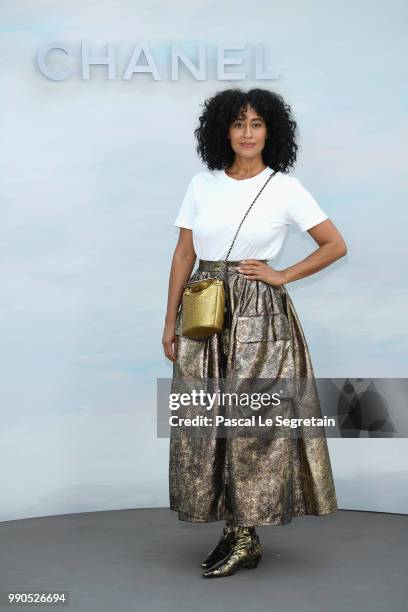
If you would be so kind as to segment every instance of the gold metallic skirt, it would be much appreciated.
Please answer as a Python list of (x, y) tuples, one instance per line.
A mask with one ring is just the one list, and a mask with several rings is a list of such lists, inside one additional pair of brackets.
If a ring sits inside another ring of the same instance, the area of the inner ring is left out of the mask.
[[(170, 509), (177, 511), (179, 520), (201, 523), (226, 519), (238, 525), (286, 525), (294, 516), (309, 515), (323, 516), (335, 512), (338, 508), (326, 436), (312, 437), (221, 437), (217, 435), (200, 437), (183, 434), (171, 426), (169, 464), (169, 487)], [(228, 312), (223, 332), (204, 339), (192, 339), (181, 335), (182, 306), (178, 312), (175, 332), (177, 336), (177, 356), (173, 366), (173, 381), (184, 377), (196, 379), (240, 377), (245, 379), (287, 377), (299, 376), (314, 381), (313, 369), (305, 337), (294, 306), (285, 286), (275, 287), (261, 281), (248, 280), (236, 270), (241, 261), (229, 261), (226, 282)], [(197, 280), (220, 275), (222, 261), (199, 260), (199, 266), (189, 280)], [(309, 415), (322, 416), (316, 385), (312, 385), (308, 392)]]

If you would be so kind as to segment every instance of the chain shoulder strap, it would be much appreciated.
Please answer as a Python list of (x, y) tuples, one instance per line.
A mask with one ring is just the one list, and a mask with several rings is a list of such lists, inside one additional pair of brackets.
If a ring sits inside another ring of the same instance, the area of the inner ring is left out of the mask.
[(224, 261), (225, 266), (224, 269), (224, 275), (222, 276), (225, 276), (227, 266), (226, 263), (229, 255), (232, 249), (239, 231), (243, 223), (251, 209), (254, 204), (271, 178), (275, 175), (277, 171), (275, 169), (269, 176), (268, 178), (262, 187), (249, 207), (240, 223), (240, 224), (235, 234), (234, 238)]
[[(224, 267), (224, 271), (221, 277), (223, 279), (225, 279), (227, 267), (227, 260), (230, 253), (232, 249), (239, 231), (244, 221), (251, 209), (254, 204), (271, 178), (275, 175), (277, 171), (275, 170), (271, 172), (268, 178), (262, 187), (249, 207), (240, 223), (226, 257), (223, 261)], [(188, 281), (182, 286), (186, 287), (192, 283), (201, 282), (201, 280), (197, 281)]]

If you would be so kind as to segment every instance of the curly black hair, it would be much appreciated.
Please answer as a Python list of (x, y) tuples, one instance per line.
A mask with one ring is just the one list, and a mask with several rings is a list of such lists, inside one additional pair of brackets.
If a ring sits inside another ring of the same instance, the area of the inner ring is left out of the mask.
[(262, 158), (265, 164), (275, 170), (286, 173), (293, 167), (296, 160), (296, 154), (299, 147), (295, 140), (297, 133), (297, 124), (292, 116), (290, 107), (279, 94), (266, 89), (256, 88), (245, 91), (239, 88), (231, 88), (218, 92), (203, 102), (204, 111), (199, 118), (199, 125), (194, 132), (198, 142), (196, 149), (199, 156), (210, 170), (227, 168), (232, 165), (235, 154), (227, 137), (230, 125), (239, 117), (241, 111), (249, 105), (265, 120), (268, 134), (262, 154)]

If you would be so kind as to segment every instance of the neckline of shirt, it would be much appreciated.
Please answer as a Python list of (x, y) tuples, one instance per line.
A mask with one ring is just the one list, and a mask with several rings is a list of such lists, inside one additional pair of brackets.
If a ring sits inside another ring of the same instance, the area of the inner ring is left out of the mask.
[[(261, 179), (265, 178), (266, 179), (269, 174), (274, 170), (267, 165), (264, 170), (257, 174), (252, 177), (247, 178), (243, 179), (236, 179), (226, 174), (225, 169), (219, 170), (216, 171), (219, 179), (226, 182), (233, 184), (237, 184), (250, 185), (257, 182)], [(278, 174), (276, 172), (274, 179)]]

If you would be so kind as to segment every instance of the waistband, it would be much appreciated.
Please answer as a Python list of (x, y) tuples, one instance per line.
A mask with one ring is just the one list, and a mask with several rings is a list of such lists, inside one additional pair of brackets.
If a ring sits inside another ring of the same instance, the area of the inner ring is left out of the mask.
[[(205, 260), (199, 259), (198, 270), (205, 271), (223, 271), (225, 268), (225, 260)], [(233, 269), (233, 270), (237, 268), (241, 265), (243, 260), (226, 260), (227, 269)], [(258, 261), (267, 262), (268, 260), (266, 259)]]

